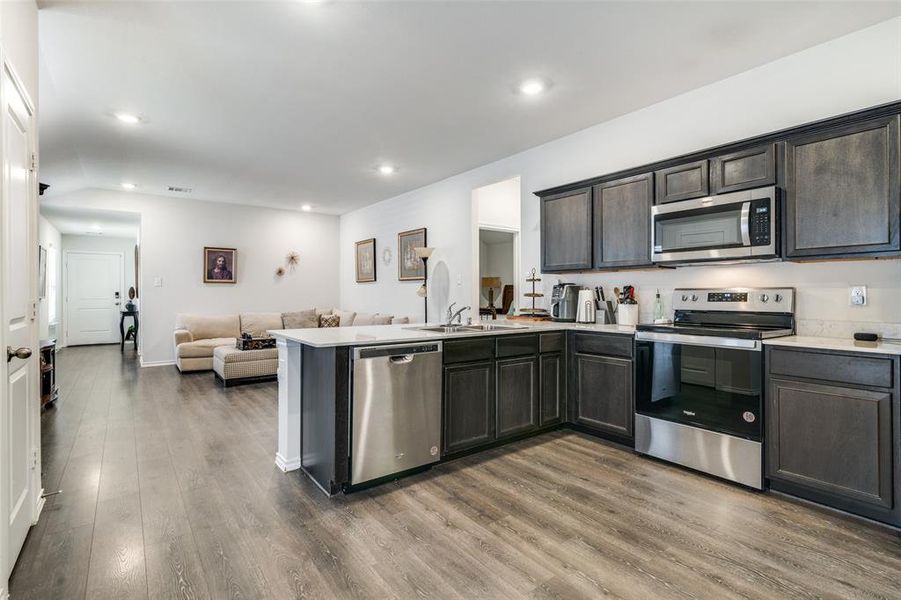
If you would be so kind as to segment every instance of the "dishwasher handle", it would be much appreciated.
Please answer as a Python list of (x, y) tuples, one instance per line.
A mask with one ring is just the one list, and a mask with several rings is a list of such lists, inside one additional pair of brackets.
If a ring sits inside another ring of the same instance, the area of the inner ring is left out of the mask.
[(398, 355), (389, 357), (389, 361), (393, 364), (407, 364), (413, 362), (414, 356), (413, 354), (406, 354), (404, 355)]

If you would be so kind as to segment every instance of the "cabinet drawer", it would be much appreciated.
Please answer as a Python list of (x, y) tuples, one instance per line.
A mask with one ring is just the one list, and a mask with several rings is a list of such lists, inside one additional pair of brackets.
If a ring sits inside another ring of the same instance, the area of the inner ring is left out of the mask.
[(574, 336), (573, 347), (574, 351), (578, 353), (617, 356), (631, 358), (632, 352), (633, 340), (631, 336), (621, 335), (577, 333)]
[(768, 373), (775, 375), (806, 378), (855, 385), (891, 388), (894, 384), (894, 360), (886, 358), (847, 354), (827, 354), (810, 351), (770, 348)]
[(480, 338), (456, 340), (449, 340), (444, 342), (443, 360), (445, 364), (490, 360), (494, 358), (495, 346), (495, 341), (493, 337), (480, 337)]
[(558, 352), (563, 350), (564, 342), (564, 333), (560, 332), (552, 333), (541, 334), (539, 338), (540, 342), (539, 344), (541, 353), (554, 352)]
[(709, 181), (708, 160), (701, 160), (656, 171), (654, 177), (656, 187), (655, 202), (659, 204), (707, 196), (709, 192)]
[(501, 336), (496, 337), (497, 343), (496, 356), (499, 358), (533, 355), (538, 353), (539, 341), (537, 334)]

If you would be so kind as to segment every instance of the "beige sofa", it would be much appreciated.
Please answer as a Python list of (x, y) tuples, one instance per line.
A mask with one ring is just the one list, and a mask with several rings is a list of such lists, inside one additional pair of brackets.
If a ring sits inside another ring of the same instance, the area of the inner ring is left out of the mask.
[[(176, 314), (176, 328), (174, 334), (176, 365), (181, 372), (188, 372), (213, 370), (217, 348), (224, 347), (234, 348), (238, 337), (243, 333), (249, 333), (255, 337), (264, 336), (267, 331), (286, 328), (309, 327), (318, 325), (318, 315), (339, 314), (341, 326), (410, 323), (409, 317), (397, 318), (390, 315), (359, 313), (337, 309), (310, 309), (306, 311), (286, 313), (247, 313), (212, 316), (208, 315)], [(217, 374), (221, 376), (238, 367), (227, 367), (232, 363), (242, 363), (241, 369), (247, 371), (250, 355), (238, 355), (224, 351), (219, 353)], [(256, 353), (265, 352), (266, 356), (253, 355), (254, 360), (267, 361), (266, 368), (277, 365), (277, 357), (275, 349), (268, 351), (251, 351)], [(256, 374), (263, 375), (259, 370), (263, 365), (254, 365), (257, 370)]]

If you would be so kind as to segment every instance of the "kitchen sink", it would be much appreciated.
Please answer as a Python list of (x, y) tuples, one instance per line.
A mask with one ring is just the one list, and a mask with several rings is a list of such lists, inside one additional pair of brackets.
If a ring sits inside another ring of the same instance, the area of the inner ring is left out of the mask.
[(440, 333), (470, 333), (511, 330), (527, 329), (526, 327), (488, 324), (476, 324), (472, 325), (429, 326), (407, 328), (411, 330)]
[(439, 333), (455, 333), (465, 329), (463, 325), (453, 325), (451, 326), (437, 326), (415, 327), (409, 328), (407, 329), (418, 331), (434, 332)]
[(510, 330), (527, 329), (527, 327), (503, 325), (487, 324), (477, 324), (473, 325), (462, 326), (461, 329), (468, 331), (501, 331)]

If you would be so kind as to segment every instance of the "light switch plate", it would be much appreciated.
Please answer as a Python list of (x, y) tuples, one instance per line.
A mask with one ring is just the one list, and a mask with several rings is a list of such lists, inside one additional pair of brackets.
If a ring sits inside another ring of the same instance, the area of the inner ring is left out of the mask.
[(154, 279), (154, 284), (153, 282), (154, 287), (162, 287), (163, 285), (163, 281), (161, 277), (157, 277), (155, 278)]
[(866, 286), (851, 286), (849, 289), (849, 301), (851, 306), (863, 306), (867, 304), (867, 290)]

